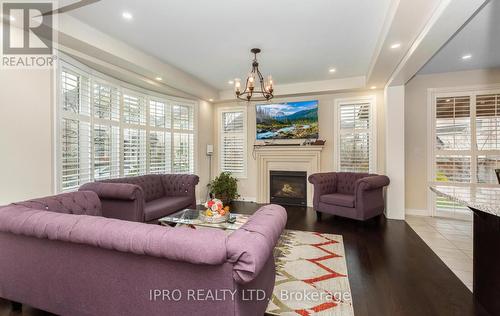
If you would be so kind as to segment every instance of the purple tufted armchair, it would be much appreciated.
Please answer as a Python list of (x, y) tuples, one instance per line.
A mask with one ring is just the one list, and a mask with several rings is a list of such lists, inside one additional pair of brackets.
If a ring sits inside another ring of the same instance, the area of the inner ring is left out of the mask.
[(360, 220), (366, 220), (383, 213), (385, 206), (383, 192), (383, 188), (390, 183), (388, 176), (363, 173), (337, 172), (331, 172), (329, 173), (319, 173), (309, 176), (309, 181), (314, 187), (313, 207), (317, 213), (318, 219), (321, 219), (322, 212)]
[(199, 177), (195, 175), (183, 174), (159, 174), (106, 180), (85, 184), (80, 187), (79, 191), (93, 191), (101, 198), (103, 216), (118, 219), (140, 222), (154, 222), (158, 219), (185, 208), (196, 208), (196, 203), (195, 188), (199, 181)]

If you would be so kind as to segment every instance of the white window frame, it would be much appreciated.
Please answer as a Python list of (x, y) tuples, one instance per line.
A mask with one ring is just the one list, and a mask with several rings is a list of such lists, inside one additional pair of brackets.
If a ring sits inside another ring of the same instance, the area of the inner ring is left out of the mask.
[[(59, 67), (55, 73), (56, 91), (56, 96), (54, 108), (54, 140), (55, 144), (54, 149), (55, 157), (54, 162), (54, 186), (57, 193), (71, 191), (67, 189), (63, 190), (62, 185), (62, 152), (61, 139), (62, 133), (61, 126), (62, 118), (69, 117), (61, 110), (63, 95), (62, 96), (61, 76), (63, 67), (78, 73), (83, 73), (89, 76), (90, 96), (90, 116), (89, 120), (91, 133), (90, 137), (91, 141), (90, 145), (91, 149), (90, 155), (91, 159), (90, 181), (94, 181), (94, 164), (92, 161), (94, 155), (93, 130), (95, 124), (106, 124), (119, 127), (120, 140), (119, 149), (120, 169), (119, 176), (124, 177), (123, 166), (123, 132), (125, 128), (131, 128), (145, 130), (146, 134), (146, 173), (149, 173), (150, 168), (149, 145), (149, 130), (159, 130), (149, 125), (149, 101), (152, 100), (164, 102), (172, 109), (174, 104), (181, 105), (190, 107), (192, 112), (193, 128), (190, 130), (173, 130), (173, 118), (171, 112), (171, 127), (167, 129), (170, 133), (171, 139), (171, 162), (173, 165), (173, 137), (176, 132), (189, 134), (193, 134), (193, 173), (198, 174), (198, 103), (192, 100), (165, 95), (141, 88), (116, 79), (99, 72), (87, 66), (64, 54), (60, 54)], [(120, 94), (119, 106), (120, 116), (120, 121), (108, 121), (94, 117), (92, 100), (93, 96), (93, 82), (102, 83), (117, 88)], [(145, 125), (128, 124), (123, 122), (123, 93), (127, 94), (138, 95), (145, 97), (146, 113), (146, 121)], [(77, 117), (82, 115), (77, 114), (69, 114)]]
[(334, 115), (334, 126), (335, 124), (333, 140), (335, 140), (334, 149), (335, 169), (340, 172), (340, 143), (341, 139), (340, 135), (341, 131), (340, 120), (340, 109), (342, 105), (346, 105), (360, 103), (370, 103), (370, 137), (371, 141), (370, 146), (370, 154), (371, 158), (369, 164), (369, 173), (378, 173), (378, 165), (377, 161), (378, 157), (377, 147), (377, 100), (375, 95), (371, 95), (369, 96), (348, 98), (336, 99), (334, 104), (335, 108)]
[[(427, 179), (429, 185), (447, 185), (442, 182), (435, 181), (436, 175), (436, 156), (438, 151), (436, 148), (436, 98), (466, 96), (470, 96), (471, 144), (471, 149), (466, 151), (470, 153), (471, 161), (471, 183), (462, 183), (452, 182), (448, 186), (459, 187), (469, 187), (473, 189), (477, 187), (485, 188), (492, 187), (498, 187), (498, 184), (484, 183), (477, 183), (477, 158), (480, 153), (484, 153), (484, 150), (477, 150), (476, 141), (477, 134), (476, 127), (476, 96), (487, 94), (500, 94), (500, 85), (477, 85), (473, 86), (456, 87), (442, 88), (431, 88), (427, 90), (427, 154)], [(436, 203), (436, 195), (428, 189), (427, 196), (427, 206), (430, 211), (431, 216), (438, 216), (435, 205)], [(463, 219), (472, 219), (467, 215), (455, 215)], [(500, 154), (500, 150), (496, 151), (494, 149), (491, 153), (496, 154)]]
[(248, 114), (247, 107), (243, 106), (236, 107), (225, 107), (217, 109), (217, 115), (219, 123), (218, 125), (219, 137), (218, 136), (219, 144), (219, 173), (224, 171), (223, 168), (223, 153), (224, 147), (223, 149), (224, 140), (223, 142), (224, 134), (224, 125), (223, 116), (225, 113), (242, 112), (244, 116), (243, 121), (243, 133), (244, 139), (243, 154), (243, 158), (244, 172), (232, 174), (235, 178), (242, 179), (246, 179), (248, 176), (247, 172), (248, 170), (248, 127)]

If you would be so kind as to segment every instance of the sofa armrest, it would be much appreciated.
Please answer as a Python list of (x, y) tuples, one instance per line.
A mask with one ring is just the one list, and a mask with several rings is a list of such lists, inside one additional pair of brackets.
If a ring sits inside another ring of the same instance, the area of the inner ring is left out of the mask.
[(79, 189), (79, 191), (92, 191), (96, 193), (100, 198), (104, 199), (127, 200), (131, 200), (144, 199), (144, 195), (143, 191), (141, 187), (137, 185), (124, 183), (115, 183), (95, 182), (90, 183), (83, 184)]
[(257, 277), (269, 259), (273, 254), (273, 250), (279, 239), (281, 234), (285, 227), (287, 218), (287, 214), (284, 208), (278, 205), (271, 204), (261, 208), (239, 229), (228, 236), (226, 245), (227, 251), (228, 261), (233, 263), (233, 277), (236, 282), (241, 284), (245, 284), (250, 282)]
[(313, 205), (316, 210), (319, 205), (319, 200), (322, 195), (334, 193), (337, 191), (336, 184), (337, 181), (335, 172), (330, 172), (328, 173), (319, 173), (313, 174), (308, 177), (308, 181), (314, 186), (313, 201)]
[(144, 193), (141, 187), (137, 185), (125, 183), (92, 182), (83, 185), (78, 189), (81, 191), (93, 191), (98, 195), (102, 205), (102, 215), (106, 217), (125, 220), (129, 221), (142, 222), (144, 221), (144, 210), (145, 200)]
[(389, 185), (390, 181), (388, 177), (383, 175), (377, 175), (375, 176), (370, 176), (362, 178), (357, 180), (355, 184), (355, 188), (356, 192), (363, 191), (373, 190), (385, 187), (385, 186)]

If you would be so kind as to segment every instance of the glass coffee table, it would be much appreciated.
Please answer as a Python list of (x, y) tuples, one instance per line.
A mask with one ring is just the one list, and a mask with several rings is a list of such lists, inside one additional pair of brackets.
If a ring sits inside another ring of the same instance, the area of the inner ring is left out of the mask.
[(193, 209), (185, 209), (159, 219), (159, 224), (166, 226), (176, 226), (176, 227), (185, 225), (189, 226), (193, 228), (202, 227), (214, 228), (231, 231), (235, 230), (241, 227), (248, 219), (250, 215), (237, 214), (231, 213), (229, 218), (235, 218), (234, 223), (225, 222), (221, 223), (208, 223), (201, 220), (199, 216), (201, 211)]

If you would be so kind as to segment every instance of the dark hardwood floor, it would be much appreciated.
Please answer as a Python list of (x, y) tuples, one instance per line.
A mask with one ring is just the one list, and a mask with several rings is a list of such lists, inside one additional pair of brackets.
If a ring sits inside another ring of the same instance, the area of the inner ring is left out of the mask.
[[(331, 216), (324, 214), (322, 221), (318, 222), (314, 210), (298, 207), (287, 207), (288, 218), (287, 229), (313, 231), (343, 235), (350, 285), (353, 298), (355, 316), (396, 315), (414, 316), (451, 315), (463, 316), (472, 315), (488, 315), (478, 304), (469, 290), (404, 221), (387, 220), (383, 216), (366, 222), (362, 222)], [(23, 306), (23, 313), (12, 311), (8, 301), (0, 299), (0, 315), (47, 315), (47, 313)], [(236, 212), (251, 214), (260, 206), (254, 203), (238, 202), (232, 207)]]

